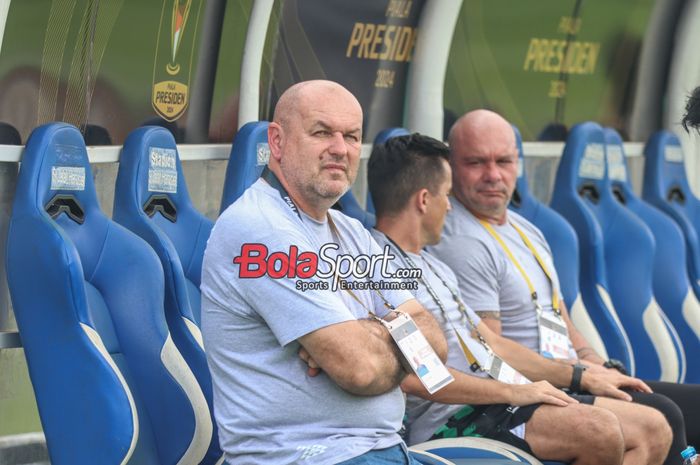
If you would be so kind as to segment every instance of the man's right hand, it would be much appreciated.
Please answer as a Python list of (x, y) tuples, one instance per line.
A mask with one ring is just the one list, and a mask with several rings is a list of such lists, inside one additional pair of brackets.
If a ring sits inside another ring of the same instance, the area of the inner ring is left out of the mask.
[(635, 391), (651, 393), (653, 391), (643, 381), (620, 373), (616, 370), (612, 369), (607, 369), (603, 367), (603, 371), (597, 369), (585, 371), (582, 376), (581, 385), (584, 390), (589, 392), (594, 395), (610, 397), (631, 402), (632, 397), (627, 393), (620, 389), (623, 388)]
[(320, 367), (316, 362), (310, 355), (303, 346), (300, 346), (298, 353), (298, 356), (308, 365), (307, 373), (309, 376), (314, 377), (318, 375), (322, 371)]
[(518, 385), (509, 385), (510, 389), (510, 398), (508, 404), (516, 406), (523, 406), (538, 403), (543, 403), (556, 406), (565, 406), (579, 402), (577, 400), (569, 396), (561, 390), (556, 388), (547, 381), (539, 381), (530, 384)]

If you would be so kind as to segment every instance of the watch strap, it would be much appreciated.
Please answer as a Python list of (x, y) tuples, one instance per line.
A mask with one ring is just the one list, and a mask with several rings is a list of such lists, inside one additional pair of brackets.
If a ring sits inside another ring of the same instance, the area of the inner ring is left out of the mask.
[(577, 393), (581, 391), (581, 382), (583, 373), (586, 369), (586, 367), (580, 364), (574, 364), (573, 367), (571, 383), (570, 382), (569, 390), (574, 393)]

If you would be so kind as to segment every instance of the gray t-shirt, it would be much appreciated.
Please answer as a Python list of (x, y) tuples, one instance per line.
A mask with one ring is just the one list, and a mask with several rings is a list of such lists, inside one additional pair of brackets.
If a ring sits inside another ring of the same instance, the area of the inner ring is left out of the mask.
[[(451, 198), (452, 209), (447, 216), (441, 242), (427, 249), (455, 271), (463, 298), (477, 312), (499, 312), (503, 335), (535, 351), (539, 351), (539, 334), (536, 313), (526, 281), (500, 245), (470, 212), (457, 199)], [(552, 283), (561, 295), (559, 284), (550, 249), (541, 231), (517, 213), (508, 210), (507, 216), (508, 220), (504, 225), (492, 225), (528, 275), (538, 295), (538, 300), (545, 312), (552, 312)], [(553, 283), (547, 278), (534, 257), (512, 225), (511, 220), (523, 231), (544, 261), (553, 279)]]
[[(307, 365), (298, 357), (299, 337), (333, 324), (368, 317), (368, 312), (346, 292), (327, 290), (298, 290), (294, 278), (239, 278), (239, 266), (232, 261), (241, 254), (243, 244), (265, 244), (269, 253), (278, 252), (290, 253), (290, 246), (298, 247), (298, 255), (308, 251), (318, 254), (320, 246), (334, 240), (328, 222), (318, 222), (304, 215), (300, 218), (284, 201), (278, 192), (262, 180), (258, 180), (243, 196), (223, 213), (214, 226), (205, 252), (202, 275), (202, 331), (210, 370), (212, 374), (214, 403), (220, 441), (229, 464), (273, 464), (306, 463), (316, 465), (332, 464), (358, 456), (370, 450), (389, 447), (402, 442), (398, 434), (404, 412), (404, 399), (398, 387), (380, 396), (357, 396), (340, 389), (324, 372), (313, 378), (307, 375)], [(340, 234), (340, 254), (380, 253), (379, 247), (360, 223), (332, 210), (331, 215)], [(381, 316), (387, 312), (377, 292), (356, 289), (355, 295), (369, 308)], [(413, 298), (408, 291), (383, 291), (385, 298), (396, 307)]]
[[(472, 333), (467, 320), (463, 316), (449, 289), (441, 282), (440, 277), (459, 295), (457, 279), (452, 270), (437, 258), (425, 251), (421, 251), (420, 255), (406, 252), (415, 265), (422, 270), (422, 276), (431, 287), (444, 307), (445, 314), (422, 282), (414, 293), (417, 300), (433, 315), (440, 325), (448, 344), (448, 359), (446, 365), (462, 372), (481, 377), (489, 377), (482, 370), (472, 371), (462, 349), (453, 326), (448, 321), (453, 322), (455, 326), (466, 327), (468, 335)], [(453, 415), (464, 405), (433, 402), (408, 394), (406, 409), (408, 425), (407, 443), (411, 445), (426, 441)], [(391, 243), (386, 236), (378, 230), (373, 230), (372, 234), (381, 247)], [(475, 326), (479, 324), (480, 319), (469, 306), (465, 306)], [(393, 248), (394, 253), (401, 259), (402, 257), (399, 251)], [(404, 260), (403, 267), (410, 268), (410, 264)], [(426, 263), (430, 265), (439, 275), (438, 277)]]

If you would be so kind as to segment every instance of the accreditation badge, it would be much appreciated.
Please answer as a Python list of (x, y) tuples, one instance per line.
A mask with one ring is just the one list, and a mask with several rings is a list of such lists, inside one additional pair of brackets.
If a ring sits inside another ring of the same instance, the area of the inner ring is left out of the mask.
[(499, 357), (494, 355), (494, 359), (488, 371), (489, 375), (494, 379), (506, 384), (529, 384), (532, 382), (508, 364)]
[(164, 0), (158, 33), (154, 63), (152, 94), (152, 106), (158, 115), (170, 122), (174, 121), (181, 117), (188, 105), (192, 63), (197, 36), (197, 29), (202, 0)]
[(567, 328), (561, 317), (554, 313), (540, 311), (538, 314), (538, 324), (540, 336), (540, 354), (546, 358), (561, 359), (566, 359), (570, 357), (570, 350), (569, 352), (570, 341)]
[(470, 335), (465, 328), (454, 326), (456, 332), (465, 356), (470, 364), (472, 371), (480, 370), (487, 373), (490, 377), (506, 384), (526, 384), (531, 382), (527, 378), (512, 367), (491, 350), (486, 348), (480, 341)]
[(404, 313), (399, 312), (399, 316), (390, 322), (380, 320), (387, 329), (405, 358), (428, 392), (432, 394), (452, 382), (454, 378), (439, 358), (411, 317)]

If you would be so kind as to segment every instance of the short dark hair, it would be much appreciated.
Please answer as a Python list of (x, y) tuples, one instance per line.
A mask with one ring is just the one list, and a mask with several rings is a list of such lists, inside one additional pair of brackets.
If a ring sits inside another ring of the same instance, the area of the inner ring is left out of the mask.
[(445, 174), (445, 165), (441, 160), (449, 161), (449, 149), (443, 142), (428, 136), (415, 133), (410, 135), (394, 137), (388, 140), (383, 144), (376, 145), (373, 149), (368, 164), (368, 185), (377, 216), (400, 212), (406, 205), (412, 195), (422, 188), (426, 188), (435, 195)]
[(689, 128), (694, 128), (700, 131), (700, 86), (693, 90), (687, 101), (685, 109), (685, 114), (682, 119), (681, 123), (685, 130), (689, 132)]

